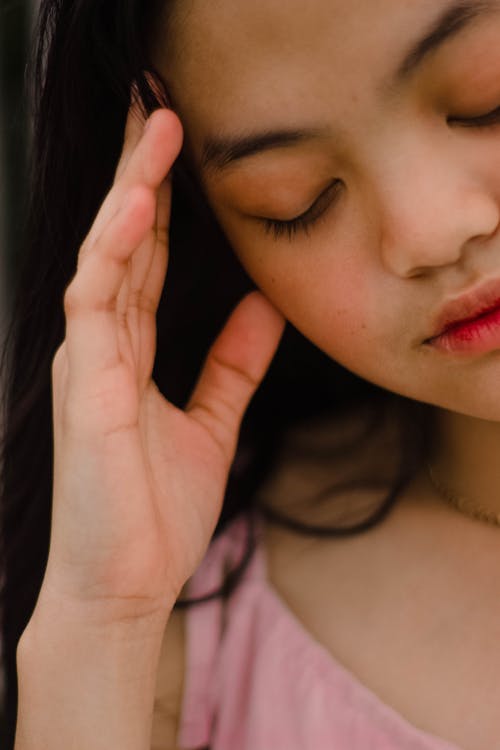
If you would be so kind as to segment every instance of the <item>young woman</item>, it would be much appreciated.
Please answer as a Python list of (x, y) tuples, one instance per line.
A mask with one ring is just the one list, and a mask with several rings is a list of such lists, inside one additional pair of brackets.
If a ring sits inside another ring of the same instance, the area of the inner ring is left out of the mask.
[(7, 358), (9, 378), (4, 456), (3, 527), (5, 570), (3, 627), (11, 734), (16, 750), (63, 747), (128, 749), (413, 748), (488, 750), (498, 744), (500, 576), (499, 362), (500, 334), (500, 2), (472, 0), (242, 2), (196, 0), (149, 3), (43, 2), (37, 31), (33, 171), (28, 248)]

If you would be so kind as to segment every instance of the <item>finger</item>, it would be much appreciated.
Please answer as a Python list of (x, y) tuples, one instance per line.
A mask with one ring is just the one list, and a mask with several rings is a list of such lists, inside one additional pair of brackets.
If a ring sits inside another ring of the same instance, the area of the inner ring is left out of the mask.
[(139, 275), (137, 281), (142, 281), (142, 293), (146, 304), (142, 307), (156, 313), (163, 289), (168, 263), (172, 184), (170, 179), (166, 179), (162, 184), (158, 192), (157, 199), (156, 221), (154, 231), (155, 243), (147, 273), (143, 281)]
[[(124, 138), (120, 158), (115, 173), (113, 184), (116, 184), (119, 177), (123, 172), (133, 152), (137, 146), (143, 135), (146, 119), (143, 114), (140, 102), (137, 86), (134, 82), (131, 87), (129, 107), (127, 115), (124, 133)], [(90, 248), (94, 243), (96, 238), (102, 231), (103, 227), (109, 219), (109, 212), (108, 208), (112, 201), (110, 195), (112, 191), (109, 191), (80, 250), (78, 260), (78, 265), (80, 264)], [(108, 210), (104, 211), (104, 203), (106, 204)]]
[[(130, 258), (124, 280), (119, 290), (116, 300), (116, 311), (118, 332), (131, 354), (130, 364), (137, 368), (141, 367), (141, 342), (143, 322), (142, 310), (145, 310), (151, 320), (155, 320), (156, 312), (150, 300), (146, 299), (143, 289), (145, 280), (149, 272), (155, 250), (156, 242), (154, 232), (154, 226), (145, 235), (143, 239)], [(147, 326), (152, 324), (147, 320)]]
[(79, 262), (90, 252), (97, 237), (121, 203), (131, 187), (141, 183), (154, 190), (158, 189), (169, 173), (182, 145), (182, 127), (178, 118), (172, 110), (158, 109), (149, 117), (147, 131), (142, 131), (139, 137), (137, 132), (138, 124), (131, 112), (129, 128), (130, 132), (129, 136), (131, 153), (123, 162), (123, 166), (113, 186), (104, 201), (82, 246)]
[(123, 303), (130, 309), (141, 309), (155, 315), (163, 286), (168, 258), (168, 238), (171, 202), (171, 187), (170, 182), (165, 181), (159, 189), (157, 198), (155, 222), (153, 227), (130, 260), (130, 285), (128, 299), (123, 298)]
[(122, 171), (115, 185), (116, 192), (119, 197), (138, 182), (144, 182), (148, 187), (157, 190), (169, 173), (173, 163), (181, 149), (183, 133), (181, 123), (174, 111), (161, 108), (152, 113), (147, 123), (147, 130), (143, 131), (142, 135)]
[(212, 346), (198, 382), (186, 409), (187, 413), (209, 430), (229, 462), (233, 460), (240, 425), (246, 407), (265, 374), (274, 355), (283, 331), (285, 322), (283, 317), (260, 292), (252, 292), (242, 300), (232, 313), (226, 325)]
[(171, 206), (171, 180), (164, 180), (158, 192), (155, 227), (141, 248), (131, 259), (131, 278), (129, 302), (129, 330), (135, 332), (136, 361), (138, 365), (139, 386), (141, 390), (147, 385), (152, 373), (156, 348), (156, 315), (164, 284), (168, 266), (169, 238), (169, 229)]
[[(124, 139), (121, 156), (116, 169), (114, 182), (116, 182), (124, 171), (129, 159), (141, 138), (148, 119), (147, 114), (141, 99), (138, 87), (135, 81), (131, 85), (130, 93), (129, 108), (126, 121), (124, 133)], [(146, 79), (160, 101), (162, 100), (163, 94), (160, 90), (154, 78), (148, 73), (146, 73)]]
[(168, 241), (171, 201), (171, 180), (165, 180), (160, 187), (158, 193), (155, 224), (131, 258), (126, 283), (122, 285), (117, 298), (117, 314), (122, 333), (124, 325), (129, 336), (129, 343), (133, 350), (135, 363), (137, 367), (140, 387), (146, 385), (151, 375), (154, 359), (156, 339), (156, 313), (163, 288), (168, 264)]
[(128, 304), (130, 289), (130, 270), (131, 260), (129, 260), (123, 281), (119, 289), (116, 299), (116, 325), (118, 341), (118, 348), (121, 357), (125, 363), (129, 366), (131, 371), (136, 369), (137, 361), (137, 356), (133, 346), (135, 329), (131, 327), (130, 317), (128, 314)]
[(123, 143), (120, 158), (115, 171), (115, 177), (114, 182), (117, 182), (124, 170), (134, 150), (138, 144), (143, 134), (147, 119), (143, 110), (137, 85), (134, 82), (131, 87), (129, 107), (125, 125)]
[(108, 224), (96, 242), (94, 248), (66, 290), (64, 301), (66, 317), (66, 338), (70, 375), (81, 377), (83, 381), (99, 372), (114, 367), (122, 361), (118, 342), (116, 304), (121, 287), (126, 281), (129, 259), (146, 233), (153, 225), (155, 218), (155, 199), (151, 191), (140, 186), (133, 189), (122, 207)]

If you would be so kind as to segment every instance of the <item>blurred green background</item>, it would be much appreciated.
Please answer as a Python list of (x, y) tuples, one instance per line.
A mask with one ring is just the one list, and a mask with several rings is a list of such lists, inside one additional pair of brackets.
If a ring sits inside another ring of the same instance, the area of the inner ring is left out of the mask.
[[(0, 0), (0, 336), (3, 340), (6, 316), (10, 307), (12, 292), (20, 249), (19, 236), (25, 220), (25, 207), (27, 187), (27, 156), (30, 133), (29, 105), (24, 87), (24, 78), (33, 20), (37, 6), (36, 0)], [(0, 673), (0, 748), (5, 747), (2, 717), (4, 688), (3, 669)]]

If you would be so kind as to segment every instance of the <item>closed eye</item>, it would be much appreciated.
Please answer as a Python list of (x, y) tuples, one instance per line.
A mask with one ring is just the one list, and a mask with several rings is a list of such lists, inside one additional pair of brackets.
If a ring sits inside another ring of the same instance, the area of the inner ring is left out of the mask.
[(343, 184), (341, 180), (337, 179), (325, 189), (308, 209), (300, 215), (289, 220), (284, 220), (262, 217), (258, 217), (259, 222), (263, 223), (265, 228), (266, 233), (272, 233), (276, 240), (287, 235), (290, 242), (299, 231), (308, 234), (310, 229), (336, 200), (341, 191)]
[(455, 123), (464, 127), (491, 127), (500, 124), (500, 107), (497, 107), (496, 109), (485, 114), (474, 117), (461, 117), (453, 116), (448, 118), (448, 123)]

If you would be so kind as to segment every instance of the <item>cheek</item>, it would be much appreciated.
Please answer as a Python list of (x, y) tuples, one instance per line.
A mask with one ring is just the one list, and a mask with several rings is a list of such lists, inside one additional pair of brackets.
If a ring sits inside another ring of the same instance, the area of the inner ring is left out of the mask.
[(369, 281), (370, 275), (361, 259), (345, 256), (341, 259), (312, 252), (298, 258), (292, 244), (290, 249), (272, 253), (236, 251), (241, 263), (257, 285), (270, 300), (299, 331), (327, 354), (350, 368), (363, 367), (363, 361), (372, 359), (376, 330), (374, 289)]

